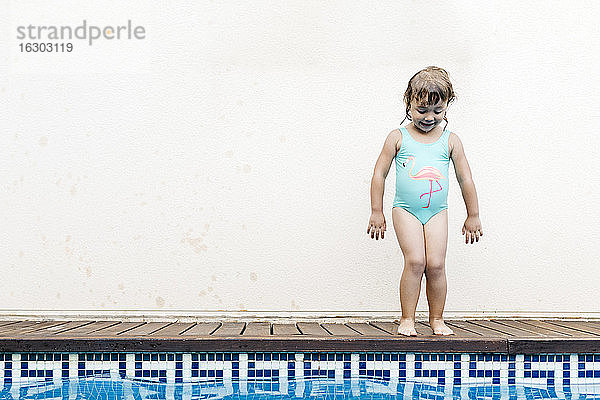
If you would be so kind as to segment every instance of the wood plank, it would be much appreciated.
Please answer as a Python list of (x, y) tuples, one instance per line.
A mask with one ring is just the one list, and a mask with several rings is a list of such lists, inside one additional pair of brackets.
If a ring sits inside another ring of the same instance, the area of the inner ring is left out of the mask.
[(220, 326), (220, 322), (198, 322), (198, 323), (188, 330), (187, 330), (180, 335), (184, 336), (210, 336), (212, 332), (216, 330)]
[(99, 337), (114, 337), (119, 335), (127, 331), (135, 328), (140, 326), (144, 324), (144, 322), (120, 322), (119, 324), (113, 325), (90, 333), (88, 336)]
[(1, 327), (19, 322), (20, 321), (0, 321), (0, 327)]
[(16, 336), (25, 335), (30, 332), (43, 329), (54, 326), (62, 325), (67, 323), (69, 321), (36, 321), (36, 325), (29, 326), (21, 328), (20, 329), (16, 328), (12, 331), (8, 332), (4, 334), (0, 334), (0, 336), (9, 336), (9, 334), (14, 337)]
[(268, 337), (271, 335), (270, 330), (270, 322), (248, 322), (242, 334), (244, 336), (253, 336)]
[(585, 323), (592, 327), (597, 328), (595, 327), (600, 327), (600, 321), (596, 320), (592, 320), (590, 321), (586, 321)]
[(33, 326), (35, 325), (35, 321), (18, 321), (18, 322), (8, 325), (4, 327), (0, 327), (0, 334), (7, 332), (12, 332)]
[(499, 332), (496, 330), (491, 329), (475, 324), (476, 321), (466, 320), (468, 321), (455, 320), (445, 322), (452, 328), (456, 327), (481, 335), (482, 337), (486, 337), (494, 339), (499, 338), (506, 338), (511, 336), (504, 333)]
[(469, 321), (473, 324), (490, 329), (498, 331), (499, 333), (509, 335), (513, 337), (526, 338), (533, 337), (542, 338), (547, 336), (545, 335), (518, 328), (514, 328), (497, 322), (492, 320), (478, 320), (476, 321)]
[(331, 334), (320, 326), (317, 322), (297, 322), (297, 328), (301, 331), (302, 335), (319, 336), (331, 336)]
[(171, 324), (167, 322), (147, 322), (142, 325), (126, 331), (120, 334), (119, 336), (144, 336), (149, 335), (154, 332)]
[(241, 332), (242, 332), (245, 326), (245, 322), (223, 322), (221, 326), (217, 328), (217, 330), (212, 333), (211, 336), (225, 337), (236, 336), (241, 336)]
[(596, 353), (600, 352), (600, 341), (596, 338), (530, 338), (512, 337), (507, 339), (508, 349), (508, 354), (529, 354), (552, 353)]
[(266, 333), (270, 326), (270, 322), (231, 322), (175, 323), (159, 322), (154, 323), (107, 321), (1, 321), (0, 326), (0, 352), (8, 352), (153, 351), (365, 351), (474, 352), (496, 352), (510, 354), (531, 354), (551, 352), (586, 353), (600, 353), (600, 321), (571, 320), (567, 321), (553, 320), (445, 320), (446, 324), (454, 330), (456, 335), (440, 336), (434, 335), (426, 321), (417, 321), (415, 327), (420, 336), (408, 337), (397, 335), (398, 322), (370, 321), (365, 318), (365, 322), (344, 324), (332, 322), (328, 323), (304, 322), (281, 324), (273, 324), (272, 335)]
[(585, 337), (596, 337), (600, 336), (592, 333), (584, 332), (569, 328), (561, 326), (558, 324), (553, 324), (548, 321), (529, 320), (527, 321), (523, 321), (533, 327), (537, 327), (541, 329), (545, 329), (551, 332), (553, 332), (547, 336), (568, 337), (576, 338)]
[(467, 338), (478, 338), (478, 339), (482, 337), (482, 335), (462, 328), (458, 326), (451, 325), (452, 320), (444, 320), (445, 324), (455, 333), (452, 335), (434, 335), (433, 330), (431, 327), (429, 322), (419, 322), (424, 326), (423, 331), (428, 335), (436, 337), (449, 337), (454, 338), (458, 337)]
[(544, 322), (548, 323), (546, 324), (550, 324), (566, 329), (570, 329), (574, 331), (574, 335), (576, 335), (580, 332), (598, 336), (600, 336), (600, 326), (595, 326), (584, 321), (579, 322), (577, 321), (561, 321), (549, 320)]
[(415, 324), (415, 329), (420, 336), (434, 336), (433, 331), (427, 322), (423, 321), (416, 321)]
[(56, 335), (56, 333), (61, 332), (66, 332), (72, 329), (91, 324), (95, 321), (68, 321), (67, 323), (59, 325), (45, 327), (45, 328), (32, 331), (26, 333), (25, 336), (30, 337), (47, 336), (51, 337)]
[(114, 325), (119, 324), (119, 321), (97, 321), (90, 324), (87, 324), (76, 328), (63, 331), (57, 331), (56, 333), (57, 335), (76, 336), (86, 336), (95, 331), (100, 329)]
[(276, 336), (303, 335), (302, 334), (298, 329), (295, 323), (293, 324), (275, 324), (274, 322), (273, 327), (273, 335)]
[(527, 321), (511, 320), (494, 320), (503, 325), (518, 329), (524, 330), (539, 334), (544, 336), (551, 337), (572, 337), (572, 335), (570, 334), (560, 332), (560, 329), (550, 329), (543, 324), (535, 323), (528, 323)]
[(178, 336), (196, 323), (174, 323), (161, 329), (150, 334), (151, 336), (170, 337), (174, 337)]
[(374, 336), (390, 336), (389, 332), (378, 329), (378, 328), (367, 323), (352, 322), (348, 322), (346, 325), (360, 333), (361, 335)]
[[(272, 338), (245, 338), (241, 335), (234, 339), (230, 337), (216, 337), (200, 338), (188, 337), (183, 340), (179, 338), (124, 337), (100, 338), (96, 339), (60, 337), (56, 335), (52, 338), (38, 338), (34, 340), (24, 340), (0, 339), (0, 351), (5, 353), (28, 352), (193, 352), (221, 352), (274, 351), (297, 352), (313, 351), (368, 352), (376, 351), (411, 352), (465, 352), (508, 353), (507, 339), (477, 339), (432, 338), (392, 336), (384, 337), (363, 336), (348, 340), (335, 340), (335, 337), (311, 336), (306, 335), (276, 339)], [(562, 351), (579, 348), (568, 341), (557, 347)], [(594, 340), (596, 347), (599, 341)]]
[(361, 334), (344, 324), (340, 323), (320, 323), (321, 327), (327, 330), (331, 335), (336, 336), (361, 336)]
[(369, 321), (369, 325), (370, 324), (374, 326), (387, 332), (388, 334), (393, 335), (398, 335), (397, 330), (399, 325), (393, 322), (383, 321)]

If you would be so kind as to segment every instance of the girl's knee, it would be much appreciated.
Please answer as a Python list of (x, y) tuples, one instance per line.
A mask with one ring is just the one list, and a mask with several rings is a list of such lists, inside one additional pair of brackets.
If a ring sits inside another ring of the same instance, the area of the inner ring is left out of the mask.
[(445, 272), (445, 261), (443, 260), (435, 260), (431, 259), (433, 260), (427, 260), (425, 267), (425, 274), (427, 275), (440, 274)]
[(405, 258), (405, 263), (404, 268), (407, 269), (413, 273), (418, 274), (423, 274), (425, 270), (426, 266), (426, 261), (423, 257), (423, 259), (419, 258)]

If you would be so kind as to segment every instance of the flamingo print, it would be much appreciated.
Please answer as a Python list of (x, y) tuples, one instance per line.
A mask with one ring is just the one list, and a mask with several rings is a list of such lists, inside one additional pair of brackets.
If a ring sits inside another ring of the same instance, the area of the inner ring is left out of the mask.
[[(407, 161), (412, 161), (411, 167), (409, 171), (409, 178), (417, 180), (430, 180), (430, 192), (424, 193), (419, 197), (421, 198), (425, 195), (429, 194), (428, 205), (421, 208), (427, 208), (430, 206), (431, 194), (443, 190), (442, 186), (439, 184), (439, 180), (445, 178), (438, 169), (430, 166), (427, 166), (423, 168), (414, 175), (411, 174), (413, 168), (415, 164), (415, 157), (411, 155), (407, 157)], [(432, 191), (432, 186), (434, 179), (440, 188)], [(406, 166), (406, 162), (401, 164), (405, 167)]]

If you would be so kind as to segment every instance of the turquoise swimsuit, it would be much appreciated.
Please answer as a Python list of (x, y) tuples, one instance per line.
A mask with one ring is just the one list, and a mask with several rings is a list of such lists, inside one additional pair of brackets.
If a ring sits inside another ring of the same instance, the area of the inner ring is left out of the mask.
[(396, 192), (393, 207), (400, 207), (412, 213), (424, 226), (433, 215), (447, 208), (447, 199), (449, 184), (448, 173), (449, 159), (448, 139), (451, 131), (444, 130), (442, 135), (436, 142), (428, 144), (417, 142), (404, 127), (400, 127), (402, 137), (401, 148), (396, 155)]

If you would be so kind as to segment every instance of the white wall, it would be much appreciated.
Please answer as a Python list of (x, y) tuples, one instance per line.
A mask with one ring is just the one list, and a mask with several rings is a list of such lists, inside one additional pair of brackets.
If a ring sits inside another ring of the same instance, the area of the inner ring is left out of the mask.
[[(385, 240), (374, 241), (365, 233), (370, 213), (369, 188), (374, 165), (387, 133), (398, 126), (404, 115), (402, 95), (412, 74), (431, 64), (448, 70), (458, 98), (448, 111), (449, 127), (462, 139), (477, 188), (484, 238), (475, 245), (466, 245), (460, 231), (467, 213), (451, 167), (446, 313), (508, 312), (600, 313), (599, 184), (600, 62), (599, 4), (595, 2), (534, 1), (454, 2), (238, 1), (168, 2), (20, 2), (1, 2), (2, 45), (0, 79), (1, 118), (0, 195), (2, 274), (0, 297), (1, 313), (80, 310), (115, 315), (120, 309), (139, 312), (278, 311), (340, 314), (377, 311), (400, 316), (398, 289), (403, 258), (394, 233), (391, 216), (395, 174), (393, 164), (385, 184), (384, 206), (388, 227)], [(83, 19), (100, 26), (131, 22), (145, 27), (145, 40), (77, 42), (71, 54), (19, 53), (15, 27), (22, 25), (81, 25)], [(417, 311), (427, 311), (424, 280)]]

